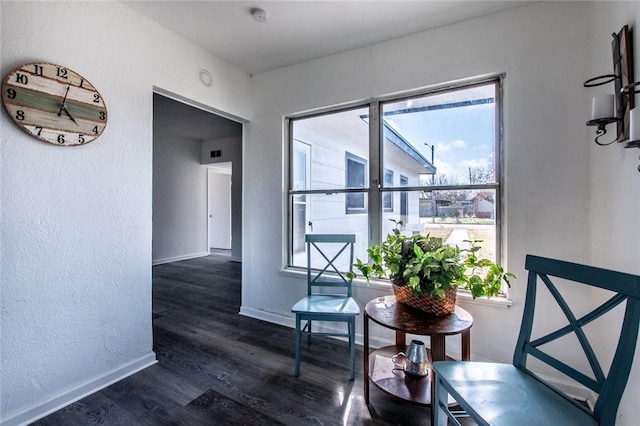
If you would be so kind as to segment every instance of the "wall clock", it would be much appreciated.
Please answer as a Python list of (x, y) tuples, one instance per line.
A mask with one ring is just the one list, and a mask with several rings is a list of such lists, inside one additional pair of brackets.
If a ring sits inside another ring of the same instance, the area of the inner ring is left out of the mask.
[(2, 101), (7, 112), (14, 122), (29, 134), (38, 139), (59, 146), (75, 146), (90, 143), (102, 134), (107, 124), (107, 110), (103, 98), (95, 87), (82, 76), (66, 67), (54, 64), (37, 62), (25, 64), (9, 72), (2, 81)]

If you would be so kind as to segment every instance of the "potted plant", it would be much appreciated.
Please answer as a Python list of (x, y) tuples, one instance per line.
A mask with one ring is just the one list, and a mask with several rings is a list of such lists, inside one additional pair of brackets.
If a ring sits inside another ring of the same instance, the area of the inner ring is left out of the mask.
[[(456, 246), (444, 245), (442, 239), (426, 235), (405, 236), (400, 230), (403, 222), (392, 220), (396, 225), (393, 230), (380, 245), (375, 244), (368, 248), (369, 264), (356, 258), (355, 267), (368, 281), (373, 277), (385, 277), (389, 274), (398, 301), (438, 315), (450, 314), (455, 308), (455, 297), (458, 286), (470, 291), (473, 298), (484, 296), (491, 297), (499, 294), (503, 282), (510, 286), (509, 279), (516, 277), (511, 273), (505, 272), (503, 267), (488, 259), (478, 257), (480, 240), (467, 241), (471, 247), (462, 250)], [(351, 274), (350, 279), (354, 278), (356, 274)]]

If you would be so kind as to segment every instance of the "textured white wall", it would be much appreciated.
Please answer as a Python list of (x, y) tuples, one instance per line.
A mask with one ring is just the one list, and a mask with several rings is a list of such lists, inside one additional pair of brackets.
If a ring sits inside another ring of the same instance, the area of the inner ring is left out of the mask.
[[(6, 425), (27, 421), (152, 362), (151, 294), (152, 138), (152, 91), (155, 86), (244, 119), (250, 118), (249, 77), (115, 2), (4, 2), (0, 2), (1, 74), (29, 61), (48, 61), (70, 67), (90, 80), (105, 97), (110, 119), (104, 134), (96, 141), (83, 147), (63, 148), (45, 144), (27, 136), (10, 121), (4, 111), (0, 114), (0, 241), (2, 253), (0, 262), (1, 290), (0, 419)], [(215, 83), (210, 89), (203, 86), (197, 77), (201, 68), (210, 69)]]

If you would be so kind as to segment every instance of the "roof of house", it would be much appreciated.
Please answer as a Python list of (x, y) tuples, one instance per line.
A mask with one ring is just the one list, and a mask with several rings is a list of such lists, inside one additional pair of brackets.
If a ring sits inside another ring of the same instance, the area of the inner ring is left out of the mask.
[(426, 174), (436, 174), (436, 167), (428, 160), (410, 143), (403, 137), (390, 125), (385, 121), (383, 121), (384, 127), (384, 137), (400, 148), (407, 154), (427, 169)]

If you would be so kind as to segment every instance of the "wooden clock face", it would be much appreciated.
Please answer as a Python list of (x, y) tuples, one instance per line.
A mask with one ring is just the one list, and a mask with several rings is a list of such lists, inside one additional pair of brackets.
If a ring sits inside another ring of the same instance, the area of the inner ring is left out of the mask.
[(2, 98), (5, 109), (16, 124), (28, 133), (40, 140), (61, 146), (76, 146), (91, 142), (101, 135), (107, 125), (107, 110), (102, 96), (87, 80), (75, 72), (63, 66), (47, 63), (31, 63), (20, 66), (7, 74), (2, 83)]

